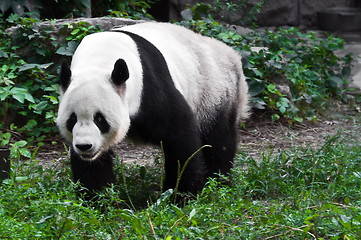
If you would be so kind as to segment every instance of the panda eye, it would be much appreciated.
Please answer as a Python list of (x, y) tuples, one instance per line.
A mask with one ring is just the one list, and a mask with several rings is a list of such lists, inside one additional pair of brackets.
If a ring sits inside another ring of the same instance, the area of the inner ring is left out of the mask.
[(100, 123), (99, 124), (105, 119), (99, 114), (97, 114), (94, 118), (94, 122), (96, 123)]
[(95, 114), (94, 118), (94, 122), (99, 129), (103, 134), (109, 132), (110, 128), (110, 126), (104, 116), (99, 112)]
[(73, 129), (77, 121), (77, 117), (75, 113), (72, 113), (68, 119), (66, 123), (66, 126), (69, 131), (72, 132)]

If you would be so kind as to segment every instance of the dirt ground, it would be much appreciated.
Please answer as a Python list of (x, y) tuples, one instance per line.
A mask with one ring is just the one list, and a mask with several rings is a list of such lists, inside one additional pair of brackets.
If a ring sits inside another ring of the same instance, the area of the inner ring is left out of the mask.
[(351, 108), (346, 105), (335, 105), (334, 109), (327, 112), (325, 116), (320, 117), (319, 121), (313, 123), (307, 122), (291, 125), (285, 123), (279, 122), (274, 123), (269, 120), (261, 120), (265, 117), (260, 116), (258, 121), (248, 122), (247, 128), (240, 131), (240, 149), (257, 158), (261, 152), (270, 151), (275, 152), (280, 149), (299, 148), (299, 147), (304, 148), (311, 147), (316, 148), (322, 146), (327, 140), (327, 138), (338, 134), (349, 137), (353, 140), (361, 141), (361, 135), (359, 134), (361, 130), (361, 113), (359, 107), (355, 107)]
[[(357, 134), (361, 129), (361, 112), (359, 107), (351, 107), (347, 105), (341, 105), (335, 104), (333, 108), (327, 112), (325, 116), (321, 117), (319, 121), (315, 123), (308, 122), (291, 125), (284, 122), (278, 122), (274, 123), (270, 120), (270, 116), (267, 116), (262, 113), (253, 113), (253, 115), (246, 123), (246, 127), (239, 130), (239, 150), (244, 151), (256, 158), (263, 152), (272, 150), (285, 149), (295, 147), (306, 147), (310, 146), (315, 147), (322, 145), (328, 137), (339, 133), (343, 133), (359, 139), (361, 142), (361, 134)], [(157, 157), (161, 155), (159, 148), (151, 146), (136, 146), (130, 143), (124, 142), (117, 145), (114, 149), (117, 156), (124, 162), (129, 164), (133, 163), (141, 165), (145, 165), (149, 164)], [(61, 143), (54, 145), (49, 145), (41, 147), (38, 153), (37, 158), (44, 167), (47, 167), (64, 163), (68, 156), (66, 149)]]

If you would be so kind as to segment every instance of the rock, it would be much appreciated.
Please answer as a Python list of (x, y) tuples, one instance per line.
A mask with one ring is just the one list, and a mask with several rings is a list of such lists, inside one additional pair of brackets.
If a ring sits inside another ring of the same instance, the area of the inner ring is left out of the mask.
[[(60, 28), (69, 23), (74, 24), (78, 24), (82, 22), (84, 22), (88, 23), (93, 26), (97, 26), (102, 30), (106, 31), (116, 27), (119, 27), (128, 25), (132, 25), (137, 23), (146, 22), (143, 20), (135, 20), (122, 18), (106, 17), (100, 17), (98, 18), (83, 18), (67, 19), (63, 19), (47, 21), (41, 22), (37, 24), (34, 24), (34, 29), (42, 30), (45, 29), (51, 29), (54, 33), (58, 32)], [(12, 33), (16, 31), (19, 27), (20, 26), (15, 26), (5, 30), (8, 32)]]
[[(286, 1), (282, 0), (267, 0), (258, 17), (257, 23), (261, 26), (317, 26), (317, 12), (324, 9), (332, 7), (341, 7), (352, 6), (353, 0), (290, 0)], [(170, 0), (170, 19), (181, 20), (181, 12), (188, 7), (193, 6), (200, 1), (194, 0)], [(261, 1), (259, 0), (249, 0), (248, 3), (250, 7), (254, 6)], [(209, 4), (215, 2), (212, 0), (205, 0), (202, 2)], [(239, 12), (237, 16), (242, 16), (244, 12)]]
[(317, 12), (324, 9), (334, 7), (344, 7), (349, 6), (351, 5), (350, 0), (324, 0), (320, 1), (310, 0), (300, 0), (299, 4), (300, 8), (299, 13), (300, 25), (311, 26), (317, 26)]
[(295, 25), (299, 25), (298, 12), (298, 4), (297, 0), (290, 0), (286, 1), (282, 0), (268, 0), (265, 4), (258, 17), (258, 24), (262, 26), (274, 26)]
[(337, 6), (339, 7), (346, 6), (350, 6), (350, 0), (322, 0), (318, 1), (312, 0), (291, 0), (287, 1), (279, 0), (268, 0), (262, 10), (258, 18), (258, 24), (262, 26), (282, 26), (286, 25), (297, 26), (313, 26), (317, 25), (317, 12), (324, 9)]
[(135, 23), (146, 22), (143, 20), (135, 20), (122, 18), (106, 17), (100, 17), (96, 18), (85, 18), (67, 19), (63, 19), (52, 21), (46, 21), (40, 24), (39, 26), (40, 28), (45, 27), (43, 28), (50, 27), (54, 27), (54, 29), (67, 23), (72, 23), (76, 24), (82, 22), (86, 22), (93, 26), (97, 26), (101, 29), (106, 31), (111, 29), (115, 27), (119, 27), (123, 26), (137, 24)]
[(336, 55), (340, 57), (344, 57), (346, 54), (351, 53), (353, 54), (355, 61), (353, 64), (351, 72), (351, 80), (350, 87), (353, 88), (357, 88), (361, 89), (361, 43), (357, 42), (353, 42), (355, 43), (347, 43), (344, 48), (343, 50), (336, 51)]
[(231, 25), (227, 28), (234, 31), (238, 34), (242, 36), (243, 35), (249, 34), (249, 33), (253, 32), (253, 30), (242, 26), (235, 25)]

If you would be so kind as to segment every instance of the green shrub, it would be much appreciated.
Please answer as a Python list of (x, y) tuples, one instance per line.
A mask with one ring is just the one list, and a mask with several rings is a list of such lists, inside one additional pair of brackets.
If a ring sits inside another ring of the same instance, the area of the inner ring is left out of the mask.
[(107, 6), (107, 8), (103, 8), (109, 11), (110, 16), (118, 17), (135, 19), (137, 20), (146, 18), (147, 19), (153, 19), (153, 18), (148, 12), (151, 7), (152, 3), (153, 4), (158, 1), (156, 0), (148, 0), (144, 1), (133, 0), (129, 0), (125, 1), (116, 1), (111, 5)]
[(246, 26), (251, 26), (255, 25), (258, 15), (264, 5), (265, 0), (258, 1), (257, 3), (250, 3), (250, 0), (230, 0), (226, 1), (218, 0), (214, 0), (208, 4), (202, 3), (197, 3), (193, 6), (189, 8), (191, 10), (190, 15), (185, 18), (191, 18), (195, 20), (210, 19), (214, 18), (221, 21), (226, 22), (230, 24), (236, 24)]
[[(348, 79), (353, 58), (351, 54), (341, 57), (336, 56), (335, 51), (342, 49), (345, 42), (341, 39), (330, 35), (325, 38), (318, 37), (315, 32), (304, 33), (293, 27), (286, 29), (281, 28), (276, 31), (255, 31), (241, 36), (235, 32), (229, 30), (217, 22), (210, 20), (190, 20), (181, 22), (181, 24), (204, 35), (212, 37), (224, 42), (239, 51), (243, 56), (244, 72), (249, 85), (252, 107), (256, 109), (267, 109), (273, 113), (272, 120), (286, 119), (292, 122), (300, 122), (306, 119), (315, 120), (318, 114), (324, 109), (327, 102), (331, 98), (345, 101), (349, 101), (353, 97), (347, 94)], [(260, 47), (257, 52), (252, 47)]]
[[(267, 31), (258, 38), (245, 36), (248, 43), (253, 43), (257, 46), (266, 46), (267, 50), (262, 50), (258, 52), (252, 52), (245, 63), (245, 73), (250, 82), (251, 89), (251, 93), (259, 103), (265, 103), (269, 108), (278, 112), (273, 115), (274, 119), (279, 119), (281, 115), (293, 120), (300, 121), (305, 117), (311, 120), (323, 107), (330, 98), (347, 101), (352, 97), (347, 94), (348, 79), (350, 75), (351, 63), (353, 59), (350, 54), (342, 58), (335, 55), (335, 51), (343, 48), (344, 41), (331, 35), (324, 38), (317, 37), (314, 32), (302, 33), (297, 28), (291, 28), (287, 29), (280, 29), (276, 32)], [(279, 88), (280, 85), (290, 88), (286, 93)], [(260, 95), (253, 95), (261, 90), (264, 93)]]
[[(69, 60), (82, 38), (89, 34), (100, 30), (84, 22), (73, 24), (65, 24), (61, 26), (57, 35), (52, 32), (54, 28), (51, 23), (48, 27), (40, 27), (41, 21), (29, 18), (21, 18), (15, 15), (11, 15), (3, 25), (5, 26), (14, 25), (16, 29), (0, 29), (0, 34), (1, 38), (0, 45), (0, 126), (5, 131), (17, 132), (23, 135), (22, 138), (30, 137), (27, 141), (43, 141), (45, 136), (50, 137), (58, 130), (55, 125), (56, 113), (56, 107), (58, 103), (59, 89), (57, 72), (61, 61), (65, 59)], [(57, 36), (66, 36), (63, 41), (59, 41)]]

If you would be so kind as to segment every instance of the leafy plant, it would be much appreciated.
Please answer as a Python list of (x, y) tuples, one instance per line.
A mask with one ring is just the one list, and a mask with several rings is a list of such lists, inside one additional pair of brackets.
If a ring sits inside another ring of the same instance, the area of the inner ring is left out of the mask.
[(232, 24), (236, 24), (246, 26), (255, 25), (257, 17), (264, 5), (265, 0), (257, 1), (255, 4), (248, 0), (232, 0), (230, 1), (214, 0), (212, 7), (211, 14), (214, 15), (217, 13), (219, 14), (221, 19), (226, 22)]
[(353, 97), (348, 95), (347, 82), (353, 60), (351, 53), (342, 58), (336, 56), (335, 51), (343, 48), (344, 41), (331, 35), (325, 38), (317, 37), (316, 33), (312, 32), (303, 33), (296, 28), (280, 29), (276, 31), (255, 31), (241, 36), (233, 31), (229, 30), (216, 21), (208, 20), (189, 20), (181, 22), (181, 24), (195, 31), (222, 41), (239, 51), (243, 57), (243, 69), (248, 82), (252, 105), (256, 109), (267, 109), (271, 111), (273, 120), (286, 119), (292, 122), (301, 122), (305, 119), (314, 121), (318, 113), (325, 109), (328, 99), (333, 98), (344, 101), (350, 101)]
[(47, 27), (41, 27), (39, 20), (27, 18), (21, 18), (12, 14), (3, 25), (8, 25), (19, 24), (16, 29), (9, 31), (1, 30), (0, 33), (2, 41), (0, 41), (0, 100), (0, 123), (3, 128), (7, 129), (11, 127), (13, 132), (15, 131), (24, 135), (24, 137), (31, 137), (26, 141), (43, 141), (45, 136), (50, 137), (52, 133), (57, 131), (55, 126), (56, 112), (55, 107), (58, 103), (59, 89), (57, 71), (59, 67), (59, 63), (62, 58), (68, 58), (72, 55), (81, 39), (88, 34), (99, 31), (99, 29), (83, 22), (76, 24), (65, 24), (60, 27), (58, 34), (67, 36), (60, 43), (53, 33), (54, 28), (51, 24)]
[(146, 18), (147, 19), (153, 19), (153, 18), (148, 12), (153, 4), (159, 0), (147, 0), (143, 1), (133, 0), (128, 0), (126, 1), (115, 1), (107, 7), (110, 16), (128, 18), (135, 19), (137, 20)]
[(36, 149), (32, 155), (31, 151), (26, 147), (27, 143), (27, 142), (23, 140), (15, 141), (12, 140), (12, 134), (9, 132), (4, 132), (0, 131), (0, 147), (4, 148), (9, 148), (10, 152), (10, 158), (19, 160), (22, 158), (35, 158), (35, 156), (37, 151)]
[[(197, 3), (193, 6), (189, 8), (188, 12), (184, 12), (183, 11), (183, 16), (189, 19), (198, 20), (211, 19), (215, 19), (220, 20), (229, 24), (236, 24), (246, 26), (255, 25), (258, 14), (261, 10), (264, 4), (264, 0), (260, 1), (256, 3), (252, 3), (248, 0), (231, 0), (227, 1), (217, 0), (212, 1), (214, 2), (206, 3)], [(187, 13), (190, 15), (192, 16), (187, 16)]]
[(281, 29), (276, 32), (267, 31), (256, 39), (253, 35), (247, 39), (248, 44), (252, 42), (257, 46), (267, 46), (267, 48), (257, 52), (252, 52), (245, 62), (245, 73), (251, 82), (251, 93), (256, 93), (263, 89), (264, 93), (259, 97), (255, 101), (263, 102), (272, 109), (277, 111), (282, 114), (275, 113), (272, 117), (279, 119), (281, 115), (299, 122), (304, 118), (312, 119), (318, 111), (322, 110), (322, 106), (326, 103), (326, 99), (332, 98), (347, 101), (352, 97), (347, 94), (347, 80), (350, 75), (350, 69), (353, 58), (350, 54), (342, 58), (336, 56), (335, 51), (343, 48), (344, 41), (331, 35), (324, 39), (317, 37), (314, 32), (302, 33), (297, 28), (290, 28), (288, 29)]

